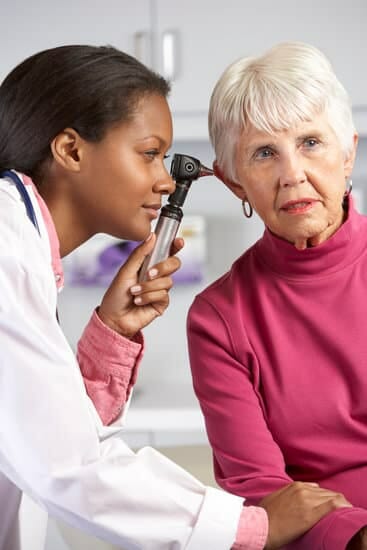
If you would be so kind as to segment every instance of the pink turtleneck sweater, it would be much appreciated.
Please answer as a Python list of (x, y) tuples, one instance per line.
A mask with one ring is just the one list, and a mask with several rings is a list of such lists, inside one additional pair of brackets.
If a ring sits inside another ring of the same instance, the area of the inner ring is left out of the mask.
[(264, 496), (295, 480), (318, 482), (321, 486), (342, 492), (355, 508), (340, 508), (321, 520), (307, 534), (286, 548), (294, 550), (344, 550), (347, 542), (367, 521), (367, 218), (358, 214), (351, 203), (348, 219), (332, 237), (321, 245), (301, 251), (266, 230), (262, 238), (235, 262), (230, 271), (196, 297), (188, 316), (188, 341), (194, 387), (204, 415), (209, 439), (213, 449), (216, 481), (228, 491), (247, 498), (254, 505)]

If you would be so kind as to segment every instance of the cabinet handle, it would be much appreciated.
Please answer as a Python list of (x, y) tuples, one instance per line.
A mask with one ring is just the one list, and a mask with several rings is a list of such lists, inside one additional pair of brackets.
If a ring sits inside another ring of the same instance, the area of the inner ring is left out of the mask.
[(133, 55), (141, 62), (146, 65), (150, 67), (152, 66), (152, 37), (150, 31), (136, 31), (133, 36)]
[(168, 80), (173, 81), (177, 79), (178, 75), (178, 31), (167, 31), (163, 33), (162, 42), (163, 64), (163, 70), (162, 68), (163, 76)]

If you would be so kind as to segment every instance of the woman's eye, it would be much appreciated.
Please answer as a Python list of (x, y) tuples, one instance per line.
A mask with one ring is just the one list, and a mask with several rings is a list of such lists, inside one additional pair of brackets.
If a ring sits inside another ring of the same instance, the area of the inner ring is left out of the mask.
[(310, 148), (313, 148), (318, 143), (316, 139), (314, 138), (307, 138), (305, 141), (305, 145)]
[(266, 147), (266, 148), (259, 149), (255, 154), (255, 158), (264, 159), (268, 158), (272, 156), (272, 151), (270, 148)]

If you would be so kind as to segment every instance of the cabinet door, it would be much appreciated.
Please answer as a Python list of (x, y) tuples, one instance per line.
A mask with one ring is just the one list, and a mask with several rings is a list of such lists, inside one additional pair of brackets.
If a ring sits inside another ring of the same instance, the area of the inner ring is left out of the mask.
[(80, 44), (103, 45), (110, 44), (139, 57), (144, 62), (150, 65), (150, 57), (151, 49), (149, 44), (151, 23), (150, 0), (139, 0), (134, 3), (118, 0), (63, 0), (59, 2), (54, 0), (13, 0), (1, 3), (0, 61), (0, 77), (1, 81), (15, 65), (33, 53), (43, 49), (64, 44)]
[(324, 51), (333, 64), (338, 76), (350, 93), (354, 105), (367, 104), (367, 79), (365, 75), (367, 42), (366, 24), (367, 20), (367, 2), (363, 0), (333, 0), (298, 2), (294, 0), (265, 0), (254, 2), (244, 0), (208, 1), (186, 0), (180, 3), (169, 0), (157, 0), (157, 35), (160, 41), (159, 54), (160, 61), (159, 69), (162, 73), (165, 68), (163, 57), (163, 42), (168, 49), (166, 64), (170, 70), (170, 45), (176, 46), (176, 74), (173, 80), (171, 103), (174, 113), (206, 112), (213, 85), (227, 65), (238, 58), (246, 55), (257, 55), (277, 42), (293, 40), (309, 42)]

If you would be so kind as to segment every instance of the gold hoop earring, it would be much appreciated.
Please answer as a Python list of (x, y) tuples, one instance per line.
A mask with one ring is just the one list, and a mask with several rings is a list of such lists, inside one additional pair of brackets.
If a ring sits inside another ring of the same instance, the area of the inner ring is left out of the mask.
[(250, 203), (244, 199), (243, 201), (242, 199), (242, 207), (243, 213), (246, 218), (251, 218), (253, 214), (253, 209)]

